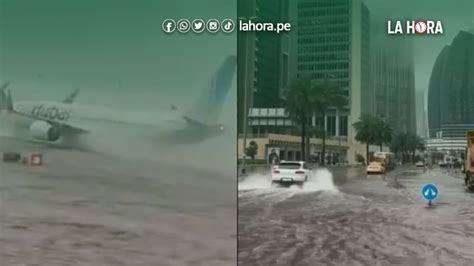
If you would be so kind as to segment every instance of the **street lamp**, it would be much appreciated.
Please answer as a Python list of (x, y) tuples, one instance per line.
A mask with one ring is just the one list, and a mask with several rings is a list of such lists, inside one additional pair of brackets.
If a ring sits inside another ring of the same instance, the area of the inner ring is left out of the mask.
[[(244, 111), (243, 116), (243, 151), (242, 166), (242, 170), (241, 168), (242, 173), (245, 173), (246, 163), (246, 151), (247, 141), (248, 111), (248, 99), (247, 101), (248, 95), (247, 96), (248, 92), (247, 93), (248, 87), (248, 63), (249, 65), (248, 58), (249, 42), (250, 38), (248, 33), (246, 34), (245, 49), (245, 57), (244, 80), (244, 100), (243, 107)], [(253, 20), (257, 19), (257, 16), (254, 16), (250, 17), (238, 17), (238, 20)]]

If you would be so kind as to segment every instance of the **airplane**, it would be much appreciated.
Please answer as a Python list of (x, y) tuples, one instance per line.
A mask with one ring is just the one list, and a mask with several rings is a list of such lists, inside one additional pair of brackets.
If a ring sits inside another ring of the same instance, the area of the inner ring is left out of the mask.
[(222, 134), (224, 130), (224, 125), (217, 123), (226, 97), (231, 87), (236, 67), (236, 56), (227, 56), (210, 80), (208, 86), (194, 104), (190, 110), (183, 112), (173, 105), (168, 112), (151, 113), (144, 113), (114, 109), (103, 106), (80, 105), (75, 103), (75, 99), (79, 92), (78, 88), (62, 101), (23, 101), (13, 102), (11, 91), (6, 89), (9, 85), (8, 81), (0, 87), (0, 113), (12, 121), (16, 130), (22, 130), (30, 141), (70, 148), (77, 147), (79, 139), (83, 136), (92, 135), (102, 127), (113, 128), (119, 130), (125, 128), (134, 128), (139, 129), (158, 139), (163, 145), (173, 145), (194, 144)]

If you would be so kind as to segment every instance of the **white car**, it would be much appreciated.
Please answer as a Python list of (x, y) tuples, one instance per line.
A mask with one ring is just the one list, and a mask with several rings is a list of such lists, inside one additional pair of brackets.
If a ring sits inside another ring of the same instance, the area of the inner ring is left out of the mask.
[(419, 160), (416, 164), (416, 167), (424, 167), (425, 166), (424, 162), (420, 161)]
[(379, 162), (372, 162), (367, 166), (366, 173), (369, 174), (375, 173), (378, 174), (385, 174), (385, 167)]
[(271, 175), (272, 179), (272, 184), (289, 185), (293, 184), (297, 184), (301, 186), (308, 180), (311, 170), (304, 161), (281, 161), (278, 165), (273, 167)]

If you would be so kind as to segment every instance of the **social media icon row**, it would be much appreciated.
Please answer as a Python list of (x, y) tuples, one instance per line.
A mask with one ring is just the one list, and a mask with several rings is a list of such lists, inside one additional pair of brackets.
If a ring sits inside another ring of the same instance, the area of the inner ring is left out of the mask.
[(196, 33), (202, 33), (206, 28), (209, 33), (215, 33), (221, 30), (226, 33), (230, 33), (234, 30), (235, 26), (234, 21), (230, 19), (225, 19), (220, 22), (216, 19), (210, 19), (206, 22), (201, 19), (196, 19), (191, 22), (186, 19), (181, 19), (176, 22), (172, 19), (165, 19), (162, 24), (162, 28), (165, 33), (173, 33), (176, 29), (181, 33), (187, 33), (190, 29)]

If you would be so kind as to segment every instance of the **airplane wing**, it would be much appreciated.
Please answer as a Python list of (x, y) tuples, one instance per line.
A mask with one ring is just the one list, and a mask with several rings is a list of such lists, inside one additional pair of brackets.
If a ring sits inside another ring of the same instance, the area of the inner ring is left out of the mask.
[(89, 133), (89, 130), (88, 130), (65, 123), (63, 123), (52, 120), (35, 117), (36, 120), (41, 120), (47, 122), (52, 125), (55, 126), (57, 126), (63, 134), (61, 135), (67, 135), (69, 136), (74, 135), (78, 135), (82, 134)]
[(73, 103), (75, 99), (79, 92), (79, 89), (75, 89), (74, 91), (63, 100), (63, 103), (69, 104)]
[(67, 135), (72, 135), (85, 134), (90, 132), (88, 130), (66, 124), (51, 122), (50, 123), (54, 125), (55, 123), (58, 127), (59, 125), (60, 130), (66, 134)]
[(190, 118), (186, 116), (183, 116), (183, 119), (190, 125), (194, 127), (206, 127), (206, 125), (200, 122)]
[(221, 131), (224, 128), (222, 124), (218, 124), (210, 125), (204, 124), (200, 122), (190, 118), (186, 116), (183, 116), (183, 118), (187, 123), (187, 124), (193, 128), (198, 129), (215, 129), (219, 128)]

